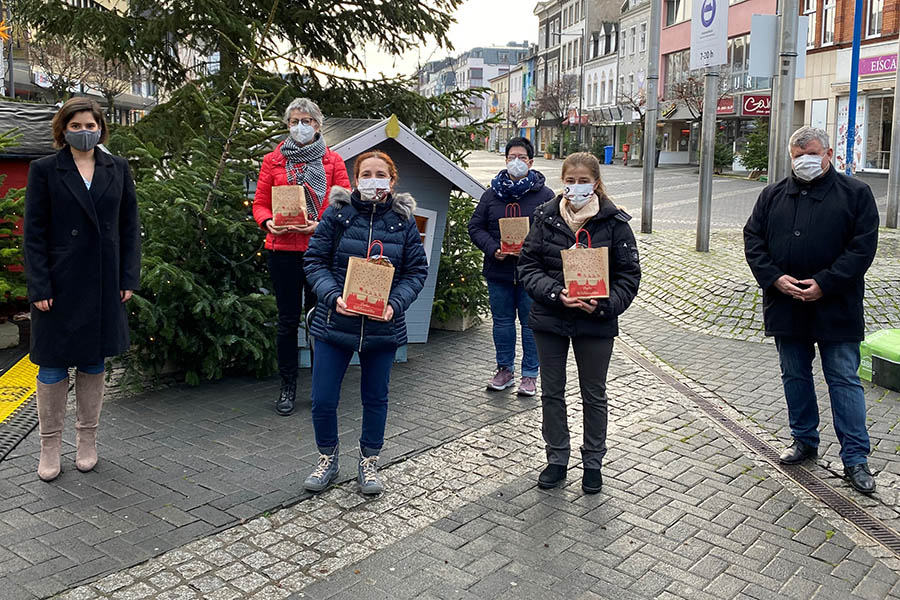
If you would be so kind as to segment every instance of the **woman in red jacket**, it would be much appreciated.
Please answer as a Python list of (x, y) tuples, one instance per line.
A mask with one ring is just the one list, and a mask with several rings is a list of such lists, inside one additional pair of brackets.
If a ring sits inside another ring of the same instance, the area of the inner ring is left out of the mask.
[[(298, 331), (301, 314), (301, 299), (305, 292), (307, 310), (315, 303), (315, 298), (305, 280), (303, 268), (304, 253), (326, 207), (332, 186), (351, 187), (344, 161), (338, 154), (329, 150), (319, 132), (324, 118), (318, 106), (308, 98), (297, 98), (285, 110), (285, 121), (291, 130), (289, 136), (270, 153), (264, 157), (253, 203), (253, 213), (256, 221), (267, 233), (268, 264), (278, 308), (277, 350), (279, 369), (282, 381), (280, 396), (276, 403), (276, 411), (283, 416), (291, 415), (294, 408), (298, 367)], [(276, 226), (273, 220), (271, 187), (302, 184), (305, 192), (308, 224), (304, 226)]]

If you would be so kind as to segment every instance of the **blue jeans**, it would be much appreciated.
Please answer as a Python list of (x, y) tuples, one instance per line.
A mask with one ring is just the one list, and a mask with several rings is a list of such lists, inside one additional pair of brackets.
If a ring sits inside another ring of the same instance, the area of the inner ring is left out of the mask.
[[(857, 373), (860, 363), (859, 342), (818, 342), (823, 372), (829, 391), (835, 431), (841, 446), (840, 456), (845, 467), (866, 463), (870, 448), (869, 438), (866, 428), (866, 409), (864, 392)], [(784, 390), (788, 408), (790, 427), (794, 438), (811, 447), (819, 447), (819, 414), (812, 370), (815, 348), (813, 340), (789, 337), (776, 337), (776, 344), (779, 352)]]
[(497, 366), (501, 368), (508, 368), (513, 372), (516, 355), (516, 322), (517, 316), (521, 327), (523, 355), (521, 367), (521, 375), (527, 377), (537, 377), (540, 364), (532, 330), (526, 324), (533, 301), (521, 284), (517, 284), (487, 281), (493, 324), (493, 340), (495, 345)]
[[(315, 340), (312, 379), (312, 416), (317, 446), (322, 453), (328, 454), (338, 443), (337, 409), (339, 401), (342, 381), (353, 355), (353, 351), (336, 346), (320, 340)], [(385, 426), (388, 408), (388, 397), (390, 374), (397, 349), (381, 351), (371, 351), (360, 353), (361, 381), (360, 390), (363, 410), (361, 435), (359, 442), (362, 447), (377, 451), (383, 447)]]
[[(42, 383), (48, 385), (55, 384), (68, 379), (69, 375), (69, 368), (46, 367), (40, 366), (38, 371), (37, 380)], [(98, 374), (103, 373), (105, 369), (105, 361), (101, 361), (95, 364), (81, 365), (77, 366), (78, 371), (88, 374)]]

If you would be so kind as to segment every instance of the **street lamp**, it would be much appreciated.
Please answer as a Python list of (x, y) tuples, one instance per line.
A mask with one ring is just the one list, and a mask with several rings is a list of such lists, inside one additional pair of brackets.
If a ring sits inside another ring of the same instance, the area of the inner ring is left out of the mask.
[[(570, 33), (554, 32), (552, 35), (559, 37), (560, 39), (564, 36), (578, 37), (582, 39), (579, 55), (580, 65), (579, 87), (578, 92), (579, 100), (577, 118), (577, 132), (576, 136), (579, 144), (581, 144), (582, 130), (583, 89), (584, 75), (584, 50), (585, 46), (584, 33), (584, 27), (581, 33)], [(560, 82), (562, 86), (562, 62), (560, 59), (559, 63)], [(562, 147), (560, 151), (562, 154)]]

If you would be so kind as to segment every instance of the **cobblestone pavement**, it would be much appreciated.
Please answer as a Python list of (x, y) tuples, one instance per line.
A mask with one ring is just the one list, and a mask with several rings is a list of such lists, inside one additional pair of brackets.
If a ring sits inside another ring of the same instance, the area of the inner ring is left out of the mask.
[[(637, 304), (678, 327), (714, 336), (742, 340), (765, 341), (762, 317), (762, 295), (744, 258), (742, 232), (738, 230), (724, 230), (711, 233), (710, 253), (695, 252), (695, 238), (692, 232), (666, 231), (637, 235), (644, 269)], [(881, 229), (877, 257), (866, 275), (867, 293), (864, 303), (866, 324), (868, 332), (900, 326), (900, 234), (897, 230)]]
[[(655, 177), (654, 230), (695, 230), (697, 217), (698, 167), (680, 166), (664, 166), (657, 170)], [(713, 229), (739, 228), (744, 225), (761, 190), (767, 184), (736, 177), (715, 177), (713, 181), (713, 199), (711, 219)], [(626, 208), (639, 225), (641, 201), (642, 172), (640, 168), (624, 167), (620, 163), (602, 166), (603, 180), (610, 195), (616, 203)], [(469, 172), (483, 184), (487, 184), (505, 164), (502, 154), (478, 151), (471, 153), (467, 159)], [(561, 188), (560, 172), (563, 160), (548, 160), (537, 156), (534, 167), (548, 177), (548, 184), (558, 192)], [(883, 224), (886, 205), (887, 180), (884, 176), (860, 175), (861, 179), (871, 186), (880, 207)]]
[[(273, 409), (278, 387), (277, 380), (232, 379), (195, 388), (178, 385), (157, 392), (106, 402), (99, 439), (101, 461), (93, 473), (81, 474), (74, 469), (74, 410), (69, 411), (64, 438), (63, 474), (50, 485), (37, 479), (38, 436), (35, 430), (0, 465), (0, 597), (21, 600), (50, 595), (92, 578), (126, 567), (302, 498), (300, 484), (317, 458), (308, 403), (309, 370), (301, 373), (299, 408), (291, 418), (278, 417)], [(396, 365), (392, 378), (391, 414), (388, 423), (385, 461), (395, 461), (442, 444), (475, 429), (533, 407), (537, 400), (491, 396), (483, 387), (493, 370), (494, 358), (488, 330), (479, 329), (464, 337), (434, 331), (430, 345), (410, 347), (410, 363)], [(351, 368), (346, 378), (340, 414), (342, 448), (348, 465), (355, 454), (361, 416), (358, 368)]]
[[(632, 598), (900, 598), (900, 563), (821, 508), (815, 509), (781, 480), (778, 473), (756, 463), (676, 393), (616, 351), (610, 373), (611, 423), (603, 493), (590, 497), (580, 491), (580, 467), (572, 464), (566, 488), (542, 492), (533, 484), (544, 459), (540, 439), (540, 412), (537, 407), (484, 427), (384, 470), (388, 492), (376, 499), (362, 498), (352, 482), (270, 515), (266, 515), (59, 596), (65, 600), (152, 598), (166, 599), (375, 598), (393, 599)], [(580, 437), (580, 413), (575, 384), (568, 387), (573, 437)]]

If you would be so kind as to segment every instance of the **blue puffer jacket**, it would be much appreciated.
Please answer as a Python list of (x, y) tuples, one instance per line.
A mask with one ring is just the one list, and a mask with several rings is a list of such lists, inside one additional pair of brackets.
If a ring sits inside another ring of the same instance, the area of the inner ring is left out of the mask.
[[(331, 192), (329, 207), (325, 211), (305, 253), (304, 272), (318, 300), (309, 330), (314, 338), (338, 346), (358, 351), (381, 350), (399, 347), (407, 343), (407, 332), (404, 314), (423, 288), (428, 272), (426, 256), (413, 214), (416, 201), (408, 194), (394, 194), (384, 203), (373, 204), (361, 201), (358, 192), (351, 193), (344, 188), (334, 187)], [(365, 317), (340, 315), (335, 310), (337, 298), (342, 295), (348, 262), (350, 256), (365, 257), (370, 241), (379, 240), (384, 244), (384, 254), (393, 264), (395, 271), (389, 302), (395, 312), (392, 321), (384, 322)]]

